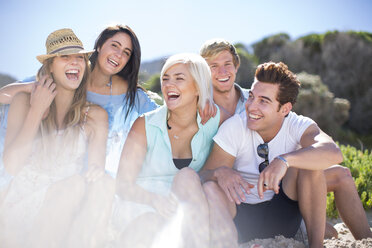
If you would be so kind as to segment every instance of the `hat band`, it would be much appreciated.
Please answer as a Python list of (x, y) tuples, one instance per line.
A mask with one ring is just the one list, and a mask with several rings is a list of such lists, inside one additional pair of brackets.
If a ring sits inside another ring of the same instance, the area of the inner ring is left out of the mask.
[(50, 54), (54, 54), (66, 49), (78, 48), (79, 49), (84, 50), (84, 48), (80, 46), (66, 46), (55, 50), (50, 53)]

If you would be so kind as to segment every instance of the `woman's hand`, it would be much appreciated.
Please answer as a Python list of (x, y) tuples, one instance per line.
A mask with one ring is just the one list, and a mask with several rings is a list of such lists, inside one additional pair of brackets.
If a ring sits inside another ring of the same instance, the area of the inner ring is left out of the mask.
[(33, 86), (31, 93), (30, 102), (31, 108), (32, 108), (39, 111), (44, 115), (44, 113), (48, 111), (49, 108), (57, 93), (56, 89), (56, 85), (51, 78), (47, 76), (42, 76), (39, 81), (34, 83)]

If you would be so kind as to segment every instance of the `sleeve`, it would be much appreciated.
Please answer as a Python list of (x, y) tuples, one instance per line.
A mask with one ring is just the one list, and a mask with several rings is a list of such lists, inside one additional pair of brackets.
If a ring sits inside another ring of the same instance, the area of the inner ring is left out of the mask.
[(288, 123), (288, 129), (292, 135), (291, 136), (295, 143), (300, 144), (300, 141), (303, 134), (310, 125), (315, 124), (316, 124), (312, 119), (301, 115), (297, 115), (296, 113), (292, 112), (291, 112), (289, 116)]
[(138, 99), (138, 112), (140, 115), (153, 110), (159, 107), (142, 89), (138, 89), (137, 93)]
[(238, 152), (242, 143), (242, 137), (244, 134), (244, 126), (240, 117), (237, 113), (234, 116), (226, 120), (220, 127), (217, 133), (213, 139), (215, 142), (217, 144), (226, 152), (230, 154), (235, 157), (237, 157)]

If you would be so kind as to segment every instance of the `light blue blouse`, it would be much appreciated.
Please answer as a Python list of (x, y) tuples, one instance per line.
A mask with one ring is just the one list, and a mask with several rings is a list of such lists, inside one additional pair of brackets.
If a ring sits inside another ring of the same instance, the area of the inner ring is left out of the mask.
[(155, 109), (159, 106), (148, 97), (148, 96), (142, 89), (138, 89), (136, 95), (133, 109), (129, 112), (127, 118), (126, 115), (127, 110), (126, 99), (126, 94), (116, 95), (103, 95), (88, 91), (87, 92), (87, 101), (97, 104), (104, 108), (108, 112), (109, 128), (106, 155), (106, 167), (105, 165), (106, 172), (115, 178), (117, 173), (122, 148), (132, 125), (137, 118), (144, 113)]
[(235, 114), (239, 114), (245, 111), (245, 103), (249, 96), (249, 91), (251, 90), (243, 88), (239, 86), (239, 85), (235, 83), (234, 85), (236, 90), (237, 89), (240, 93), (240, 97), (237, 104), (235, 111)]
[[(147, 153), (140, 172), (137, 179), (137, 184), (149, 191), (159, 193), (165, 195), (170, 191), (171, 186), (174, 177), (179, 170), (175, 166), (173, 162), (172, 151), (166, 124), (167, 114), (167, 109), (165, 105), (153, 111), (145, 114), (145, 124), (147, 140)], [(197, 120), (199, 130), (193, 137), (191, 142), (192, 160), (189, 166), (191, 168), (198, 172), (203, 166), (211, 150), (213, 143), (213, 138), (218, 129), (220, 118), (220, 113), (218, 107), (216, 116), (212, 118), (204, 125), (200, 124), (201, 119), (198, 113)]]

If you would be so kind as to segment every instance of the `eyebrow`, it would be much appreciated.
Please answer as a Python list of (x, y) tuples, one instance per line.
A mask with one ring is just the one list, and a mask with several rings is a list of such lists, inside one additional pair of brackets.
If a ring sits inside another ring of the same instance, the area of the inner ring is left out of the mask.
[[(180, 72), (180, 73), (173, 74), (176, 76), (180, 76), (181, 75), (185, 76), (185, 74)], [(169, 75), (165, 73), (164, 72), (163, 77), (168, 77), (171, 75)]]
[[(266, 96), (258, 96), (258, 98), (262, 98), (267, 100), (271, 102), (274, 102), (271, 100), (272, 99)], [(250, 89), (249, 94), (254, 96), (254, 95)]]
[[(232, 59), (228, 59), (228, 60), (223, 61), (223, 63), (233, 63), (233, 60)], [(218, 62), (213, 62), (209, 63), (210, 67), (212, 65), (218, 65)]]
[[(124, 50), (129, 50), (132, 54), (132, 50), (130, 48), (126, 47), (125, 46)], [(121, 46), (123, 45), (118, 41), (114, 40), (112, 42), (119, 44)]]

